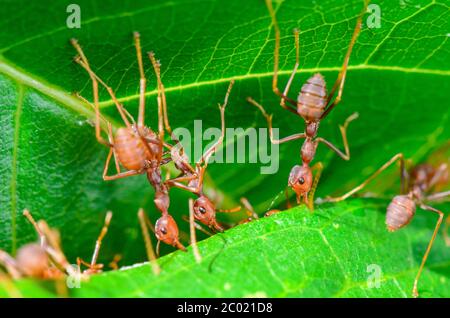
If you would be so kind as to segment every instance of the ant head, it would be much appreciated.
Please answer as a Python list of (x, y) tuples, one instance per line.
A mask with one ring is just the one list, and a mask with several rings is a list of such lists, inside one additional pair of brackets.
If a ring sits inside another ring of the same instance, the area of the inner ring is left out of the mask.
[(155, 227), (155, 234), (158, 240), (178, 248), (185, 251), (185, 247), (180, 243), (178, 238), (179, 234), (178, 227), (176, 223), (170, 214), (166, 214), (157, 220)]
[(310, 168), (306, 165), (301, 166), (297, 165), (292, 168), (289, 177), (288, 184), (293, 190), (297, 196), (297, 202), (299, 203), (301, 195), (306, 195), (310, 191), (312, 184), (312, 173)]
[(19, 267), (22, 272), (26, 274), (26, 276), (38, 278), (44, 278), (46, 272), (49, 268), (49, 260), (47, 255), (44, 249), (38, 244), (34, 243), (29, 244), (25, 245), (18, 250), (16, 258)]
[(194, 214), (195, 219), (207, 226), (214, 229), (222, 232), (223, 228), (217, 223), (216, 218), (216, 211), (214, 203), (208, 198), (204, 195), (200, 195), (194, 202), (193, 206)]

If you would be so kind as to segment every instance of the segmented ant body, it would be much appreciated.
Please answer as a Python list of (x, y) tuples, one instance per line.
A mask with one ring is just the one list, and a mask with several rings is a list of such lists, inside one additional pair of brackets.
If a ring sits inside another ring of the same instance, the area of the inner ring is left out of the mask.
[(27, 277), (41, 279), (59, 280), (67, 274), (72, 275), (76, 274), (75, 269), (70, 265), (60, 247), (59, 236), (57, 231), (49, 227), (45, 221), (35, 222), (28, 210), (24, 210), (23, 214), (30, 222), (34, 227), (38, 234), (40, 239), (40, 243), (30, 243), (23, 246), (17, 251), (16, 259), (4, 251), (0, 251), (0, 263), (6, 270), (12, 279), (18, 279), (23, 277)]
[(418, 297), (418, 282), (430, 251), (444, 216), (442, 212), (426, 204), (426, 202), (430, 202), (440, 200), (446, 197), (450, 196), (450, 191), (432, 193), (436, 186), (447, 182), (449, 170), (446, 163), (440, 165), (436, 167), (426, 164), (417, 165), (408, 173), (405, 168), (403, 153), (399, 153), (394, 156), (361, 184), (343, 195), (335, 198), (327, 198), (325, 202), (336, 202), (344, 200), (363, 188), (383, 171), (396, 162), (400, 160), (401, 180), (401, 194), (394, 197), (391, 201), (387, 208), (386, 219), (386, 225), (388, 230), (392, 232), (400, 229), (409, 224), (415, 215), (417, 206), (424, 210), (436, 213), (439, 217), (433, 233), (423, 258), (415, 279), (412, 293), (414, 297)]
[[(305, 131), (280, 139), (274, 139), (272, 129), (272, 115), (267, 114), (263, 107), (250, 97), (246, 100), (258, 108), (267, 120), (271, 142), (277, 144), (299, 139), (305, 139), (301, 149), (302, 165), (297, 165), (293, 167), (289, 175), (288, 184), (296, 194), (298, 204), (304, 197), (304, 201), (312, 210), (314, 193), (322, 168), (321, 162), (311, 167), (309, 166), (315, 155), (318, 143), (323, 143), (345, 160), (350, 160), (350, 155), (346, 133), (347, 127), (350, 122), (358, 117), (357, 112), (348, 117), (343, 126), (339, 126), (344, 144), (345, 154), (330, 142), (323, 138), (317, 136), (319, 124), (341, 100), (349, 60), (352, 49), (360, 32), (362, 17), (366, 10), (367, 2), (363, 11), (358, 18), (341, 70), (329, 95), (327, 92), (324, 77), (318, 73), (309, 78), (302, 87), (297, 100), (293, 100), (287, 96), (292, 82), (299, 66), (299, 31), (295, 29), (296, 63), (294, 69), (283, 92), (278, 89), (278, 72), (280, 37), (280, 32), (272, 5), (271, 0), (266, 0), (267, 6), (271, 15), (275, 33), (274, 72), (272, 86), (274, 93), (281, 98), (280, 106), (301, 117), (305, 122)], [(314, 181), (312, 172), (318, 170)], [(286, 102), (292, 105), (288, 106)]]
[[(221, 117), (221, 136), (201, 157), (195, 165), (195, 168), (190, 165), (189, 161), (180, 142), (171, 148), (171, 158), (177, 168), (182, 172), (180, 176), (176, 178), (167, 180), (166, 183), (169, 187), (177, 187), (195, 194), (197, 198), (193, 203), (193, 211), (194, 219), (215, 230), (221, 232), (225, 229), (216, 221), (216, 212), (236, 212), (240, 210), (240, 207), (229, 209), (217, 209), (212, 200), (204, 193), (203, 188), (204, 177), (209, 159), (217, 150), (219, 146), (223, 143), (225, 132), (225, 111), (228, 100), (234, 81), (231, 81), (224, 99), (224, 104), (219, 106)], [(186, 181), (187, 184), (181, 183)]]
[[(144, 73), (139, 33), (134, 31), (134, 39), (140, 75), (139, 111), (137, 124), (117, 99), (112, 89), (93, 72), (82, 49), (76, 40), (72, 38), (71, 42), (79, 54), (74, 60), (88, 72), (92, 82), (94, 101), (93, 106), (95, 110), (95, 129), (98, 142), (110, 148), (105, 164), (103, 175), (104, 180), (113, 180), (142, 174), (146, 174), (149, 181), (155, 191), (154, 204), (162, 214), (161, 218), (156, 221), (155, 232), (158, 240), (178, 248), (185, 250), (184, 246), (179, 242), (177, 224), (168, 211), (170, 202), (167, 186), (162, 182), (161, 166), (169, 162), (171, 158), (164, 158), (164, 149), (170, 146), (164, 142), (165, 129), (171, 133), (171, 130), (167, 116), (165, 93), (160, 77), (160, 64), (155, 58), (153, 52), (147, 53), (153, 66), (157, 78), (158, 96), (158, 134), (144, 124), (146, 79)], [(98, 83), (105, 87), (112, 99), (126, 127), (118, 128), (115, 135), (113, 135), (111, 124), (107, 121), (107, 128), (108, 141), (104, 140), (101, 134), (101, 116), (99, 108), (99, 100)], [(116, 175), (108, 175), (108, 170), (113, 154), (117, 171)], [(120, 172), (120, 164), (129, 171)]]

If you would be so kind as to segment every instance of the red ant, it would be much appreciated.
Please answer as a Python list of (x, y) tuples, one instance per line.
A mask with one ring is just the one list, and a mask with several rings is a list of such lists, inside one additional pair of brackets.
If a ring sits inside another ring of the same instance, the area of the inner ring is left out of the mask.
[[(405, 170), (404, 157), (402, 153), (398, 153), (387, 162), (361, 184), (343, 195), (335, 198), (328, 198), (324, 200), (327, 202), (338, 202), (344, 200), (353, 194), (363, 189), (367, 184), (378, 176), (382, 172), (398, 160), (400, 161), (401, 179), (401, 194), (394, 197), (391, 201), (387, 208), (386, 219), (386, 224), (388, 231), (393, 232), (409, 224), (415, 215), (417, 205), (424, 210), (433, 212), (439, 215), (434, 231), (422, 260), (421, 264), (415, 279), (412, 293), (414, 297), (418, 297), (418, 282), (430, 251), (443, 219), (444, 213), (424, 203), (440, 200), (444, 198), (450, 196), (450, 191), (441, 192), (429, 194), (436, 186), (447, 182), (449, 170), (447, 164), (442, 164), (437, 167), (427, 164), (418, 165), (412, 168), (409, 173)], [(447, 219), (448, 224), (450, 219)]]
[[(267, 120), (268, 124), (271, 142), (277, 144), (299, 139), (305, 139), (301, 150), (302, 166), (297, 165), (293, 167), (289, 175), (288, 184), (296, 194), (298, 204), (302, 197), (309, 208), (313, 210), (313, 198), (316, 184), (323, 168), (321, 162), (310, 168), (309, 164), (313, 160), (319, 142), (323, 143), (345, 160), (350, 160), (350, 155), (346, 132), (348, 124), (359, 116), (357, 112), (347, 118), (343, 126), (339, 126), (344, 144), (345, 154), (330, 142), (323, 138), (317, 136), (320, 121), (324, 119), (336, 105), (340, 102), (344, 86), (350, 55), (361, 29), (362, 17), (366, 11), (367, 2), (365, 2), (364, 8), (358, 19), (340, 72), (330, 94), (327, 93), (325, 80), (321, 74), (317, 73), (310, 77), (302, 87), (297, 100), (293, 100), (287, 96), (292, 82), (299, 66), (299, 31), (295, 29), (296, 62), (292, 73), (283, 92), (278, 89), (278, 73), (280, 38), (280, 32), (272, 5), (271, 0), (265, 0), (271, 16), (275, 31), (274, 72), (272, 86), (274, 93), (281, 98), (280, 106), (301, 117), (305, 120), (305, 132), (296, 134), (280, 139), (274, 139), (272, 131), (272, 115), (268, 115), (260, 104), (248, 96), (247, 101), (258, 108)], [(312, 170), (319, 170), (313, 183)], [(287, 102), (295, 107), (290, 107)], [(333, 102), (336, 91), (337, 95)]]
[(61, 249), (60, 244), (59, 233), (55, 230), (49, 227), (46, 222), (42, 220), (36, 223), (30, 212), (25, 209), (22, 213), (34, 227), (39, 236), (39, 243), (30, 243), (23, 246), (18, 250), (15, 259), (6, 252), (0, 250), (0, 263), (6, 270), (13, 279), (18, 279), (24, 277), (29, 277), (41, 279), (46, 279), (57, 280), (63, 278), (66, 274), (73, 275), (77, 275), (76, 271), (67, 260)]
[[(72, 38), (71, 42), (79, 54), (74, 60), (88, 72), (92, 82), (95, 114), (95, 129), (98, 142), (110, 148), (105, 164), (103, 175), (104, 180), (113, 180), (146, 173), (149, 181), (155, 190), (154, 204), (163, 215), (156, 221), (155, 232), (158, 240), (183, 250), (185, 250), (178, 237), (178, 227), (175, 221), (168, 211), (170, 201), (167, 186), (162, 182), (160, 166), (170, 161), (170, 158), (163, 158), (164, 153), (164, 147), (170, 147), (164, 141), (164, 135), (165, 129), (171, 131), (168, 120), (164, 90), (160, 77), (160, 64), (155, 58), (153, 52), (147, 53), (153, 66), (157, 78), (158, 96), (158, 135), (144, 124), (146, 79), (144, 73), (139, 33), (134, 31), (134, 39), (140, 75), (139, 111), (137, 124), (133, 118), (119, 102), (112, 89), (93, 72), (85, 55), (77, 40)], [(107, 123), (108, 128), (106, 132), (108, 136), (108, 141), (104, 140), (101, 134), (98, 83), (105, 87), (115, 104), (126, 127), (118, 128), (114, 137), (111, 124)], [(117, 174), (111, 176), (107, 174), (111, 158), (114, 155)], [(129, 171), (120, 172), (120, 164)]]
[[(77, 260), (78, 268), (71, 265), (68, 261), (61, 248), (60, 237), (58, 231), (49, 227), (47, 223), (43, 220), (36, 222), (29, 211), (26, 208), (22, 213), (32, 225), (36, 231), (39, 237), (39, 243), (29, 243), (21, 247), (14, 258), (4, 251), (0, 250), (0, 264), (7, 272), (12, 279), (17, 279), (26, 277), (47, 280), (52, 280), (56, 282), (58, 293), (67, 296), (67, 290), (63, 280), (68, 275), (72, 277), (77, 277), (81, 279), (85, 279), (91, 275), (102, 272), (103, 264), (97, 264), (97, 260), (103, 238), (106, 234), (112, 215), (111, 211), (107, 213), (105, 219), (105, 223), (97, 240), (91, 262), (87, 263), (79, 258)], [(89, 268), (81, 272), (81, 263)]]
[[(217, 150), (219, 146), (223, 143), (225, 132), (225, 111), (234, 81), (231, 81), (224, 99), (224, 103), (219, 106), (221, 117), (221, 136), (201, 157), (196, 163), (194, 168), (191, 166), (182, 146), (179, 142), (171, 148), (171, 157), (177, 169), (182, 172), (180, 176), (173, 179), (170, 179), (165, 182), (169, 187), (176, 187), (190, 192), (195, 194), (197, 198), (193, 203), (193, 215), (196, 220), (216, 231), (223, 232), (223, 227), (216, 221), (216, 212), (232, 213), (240, 210), (240, 206), (232, 209), (216, 209), (215, 205), (209, 197), (204, 193), (203, 188), (204, 178), (209, 159)], [(181, 183), (186, 181), (187, 184)]]

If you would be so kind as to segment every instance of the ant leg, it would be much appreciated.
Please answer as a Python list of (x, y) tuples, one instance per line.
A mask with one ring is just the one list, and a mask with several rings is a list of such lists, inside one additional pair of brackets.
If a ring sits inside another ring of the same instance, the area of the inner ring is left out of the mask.
[[(344, 60), (341, 70), (328, 96), (326, 104), (328, 106), (320, 118), (321, 119), (325, 118), (329, 113), (341, 100), (343, 90), (347, 72), (349, 60), (353, 47), (359, 34), (361, 30), (362, 23), (362, 19), (363, 15), (367, 12), (367, 6), (369, 1), (365, 0), (363, 9), (357, 19), (356, 25), (353, 34), (346, 54)], [(331, 101), (334, 96), (337, 89), (338, 89), (337, 95), (334, 101), (330, 104)]]
[[(385, 170), (395, 162), (400, 159), (401, 165), (404, 161), (404, 157), (402, 153), (398, 153), (387, 162), (370, 176), (362, 183), (353, 189), (343, 195), (339, 196), (340, 197), (331, 198), (329, 197), (324, 200), (327, 202), (337, 202), (342, 201), (346, 199), (355, 193), (359, 191), (365, 187), (369, 182), (376, 178), (379, 174)], [(403, 174), (400, 176), (403, 177)]]
[[(295, 44), (296, 50), (296, 62), (293, 70), (283, 93), (284, 96), (287, 96), (291, 85), (299, 66), (299, 31), (298, 29), (294, 29)], [(297, 110), (293, 108), (286, 105), (286, 99), (282, 98), (281, 97), (281, 101), (280, 105), (284, 108), (298, 115)]]
[[(23, 296), (20, 291), (15, 285), (12, 281), (12, 279), (18, 279), (13, 277), (10, 273), (10, 277), (3, 271), (0, 268), (0, 282), (3, 286), (5, 290), (8, 294), (10, 298), (23, 298)], [(1, 264), (1, 259), (0, 262)]]
[(290, 209), (292, 207), (289, 196), (288, 189), (286, 186), (285, 190), (286, 206), (287, 209)]
[(432, 194), (427, 196), (426, 199), (428, 201), (436, 201), (450, 196), (450, 190), (448, 191), (446, 191)]
[(49, 246), (45, 249), (47, 253), (51, 257), (52, 261), (56, 266), (56, 267), (60, 267), (64, 269), (68, 275), (74, 277), (78, 277), (79, 273), (72, 266), (67, 260), (65, 256), (61, 250), (53, 248)]
[(197, 164), (205, 163), (205, 169), (207, 165), (209, 160), (209, 159), (213, 153), (217, 152), (217, 147), (222, 144), (224, 139), (225, 133), (225, 110), (228, 103), (228, 101), (230, 93), (235, 81), (231, 80), (226, 93), (223, 104), (221, 106), (219, 103), (219, 107), (221, 118), (221, 135), (219, 139), (216, 143), (215, 143), (204, 153), (200, 159)]
[(95, 108), (96, 114), (96, 134), (100, 134), (99, 117), (99, 105), (98, 86), (98, 82), (106, 88), (109, 94), (113, 100), (127, 128), (131, 128), (128, 120), (126, 116), (126, 112), (123, 107), (118, 101), (112, 89), (105, 83), (93, 72), (83, 51), (81, 47), (76, 39), (71, 39), (71, 43), (78, 52), (79, 56), (75, 58), (75, 62), (81, 65), (88, 73), (93, 83), (94, 101)]
[(112, 212), (108, 211), (106, 214), (105, 218), (104, 225), (96, 241), (94, 252), (91, 261), (89, 268), (94, 269), (99, 265), (96, 265), (96, 264), (98, 257), (99, 252), (101, 247), (102, 241), (106, 234), (107, 234), (108, 228), (110, 224), (112, 216)]
[[(108, 125), (110, 125), (109, 121), (106, 120), (99, 110), (99, 107), (97, 107), (82, 96), (78, 93), (75, 93), (75, 96), (93, 108), (95, 112), (95, 123), (94, 121), (96, 138), (98, 142), (106, 146), (111, 147), (111, 142), (108, 143), (101, 135), (101, 131), (102, 127), (100, 120), (107, 124)], [(94, 99), (98, 99), (98, 85), (93, 83)]]
[(130, 171), (124, 172), (109, 176), (105, 176), (102, 178), (106, 181), (116, 180), (119, 179), (124, 178), (141, 174), (141, 172), (139, 171), (132, 170)]
[(2, 265), (13, 279), (17, 279), (22, 277), (20, 270), (17, 266), (17, 264), (14, 258), (12, 257), (7, 253), (1, 250), (0, 251), (0, 265)]
[(445, 222), (444, 231), (444, 237), (446, 246), (450, 246), (450, 238), (448, 233), (450, 226), (450, 215), (448, 215)]
[[(209, 236), (213, 236), (214, 234), (204, 229), (201, 225), (194, 221), (193, 225), (194, 225), (196, 229)], [(185, 215), (183, 215), (182, 218), (183, 221), (190, 223), (190, 218)]]
[(429, 183), (429, 188), (433, 187), (434, 186), (444, 177), (448, 174), (448, 167), (447, 163), (442, 163), (437, 169), (435, 173)]
[(169, 123), (167, 108), (167, 105), (164, 86), (161, 80), (161, 66), (160, 62), (155, 60), (154, 52), (149, 52), (148, 54), (151, 62), (153, 66), (157, 80), (158, 90), (158, 97), (159, 95), (161, 99), (162, 109), (162, 116), (164, 124), (164, 126), (168, 133), (172, 136), (172, 130)]
[(247, 100), (248, 102), (258, 108), (266, 119), (268, 124), (270, 139), (273, 144), (280, 144), (289, 141), (303, 138), (307, 137), (305, 133), (299, 133), (288, 136), (281, 139), (274, 139), (273, 135), (272, 120), (272, 115), (267, 114), (263, 106), (258, 103), (250, 97), (248, 97)]
[(166, 182), (175, 182), (186, 181), (190, 181), (197, 178), (197, 176), (195, 175), (182, 175), (182, 176), (171, 179), (166, 180)]
[(314, 177), (313, 183), (310, 190), (308, 194), (308, 203), (307, 205), (311, 212), (314, 210), (314, 195), (324, 167), (322, 163), (318, 161), (311, 169), (312, 171), (316, 170), (317, 171)]
[(158, 127), (159, 137), (162, 145), (164, 142), (164, 132), (165, 134), (164, 125), (164, 114), (161, 85), (160, 78), (160, 66), (159, 62), (155, 60), (154, 53), (149, 51), (148, 56), (153, 66), (157, 79), (157, 89), (158, 95), (157, 93), (158, 115)]
[(60, 240), (59, 235), (57, 231), (50, 228), (44, 220), (41, 220), (36, 223), (30, 213), (26, 214), (24, 210), (24, 214), (27, 218), (33, 225), (38, 232), (41, 237), (41, 243), (44, 239), (46, 244), (42, 245), (46, 252), (50, 257), (54, 265), (64, 269), (68, 275), (77, 277), (78, 273), (67, 260), (60, 246)]
[[(144, 211), (141, 207), (138, 212), (138, 217), (144, 239), (147, 256), (149, 260), (152, 267), (152, 269), (155, 275), (158, 275), (160, 272), (160, 268), (157, 262), (155, 252), (154, 252), (150, 236), (148, 230), (147, 223), (151, 223), (147, 216), (145, 215)], [(159, 247), (158, 249), (158, 256), (159, 254)]]
[(192, 198), (190, 198), (189, 201), (189, 213), (190, 233), (190, 240), (196, 262), (199, 263), (201, 262), (201, 257), (197, 244), (195, 229), (194, 210), (193, 205), (194, 207), (194, 203)]
[(335, 152), (344, 160), (348, 161), (350, 158), (350, 152), (347, 137), (347, 129), (350, 122), (358, 118), (359, 114), (355, 112), (347, 118), (342, 126), (340, 125), (339, 127), (341, 134), (344, 146), (345, 152), (345, 154), (330, 142), (320, 137), (316, 138), (317, 141), (323, 143), (328, 147)]
[(140, 85), (139, 102), (138, 125), (138, 127), (144, 127), (145, 111), (145, 96), (146, 84), (146, 80), (144, 72), (142, 57), (142, 53), (140, 41), (140, 35), (138, 32), (134, 32), (133, 34), (136, 51), (137, 57), (140, 76)]
[(196, 188), (190, 187), (179, 182), (175, 182), (172, 178), (171, 180), (167, 180), (166, 182), (169, 186), (179, 188), (186, 191), (196, 194), (198, 193), (198, 189)]
[(112, 260), (108, 265), (112, 270), (116, 270), (119, 269), (119, 265), (118, 264), (122, 259), (122, 255), (120, 254), (115, 254)]
[[(272, 19), (272, 23), (274, 27), (275, 33), (275, 38), (274, 61), (274, 73), (272, 83), (272, 88), (274, 93), (281, 98), (296, 107), (298, 102), (288, 97), (279, 90), (278, 85), (279, 58), (280, 36), (280, 32), (272, 4), (272, 0), (266, 0), (267, 7)], [(293, 108), (288, 106), (282, 101), (280, 104), (282, 107), (298, 115), (297, 111)], [(298, 34), (296, 34), (297, 61), (298, 64), (298, 55), (299, 51), (298, 46)], [(293, 77), (298, 66), (297, 63), (291, 76)], [(286, 93), (289, 88), (287, 86)], [(290, 85), (289, 81), (288, 83), (289, 87)]]
[[(106, 122), (107, 126), (108, 142), (102, 142), (104, 141), (100, 134), (96, 135), (97, 139), (99, 142), (104, 144), (110, 148), (110, 153), (112, 149), (112, 151), (114, 155), (116, 170), (119, 174), (120, 173), (120, 169), (119, 162), (117, 155), (114, 148), (113, 139), (112, 126), (110, 122), (108, 121), (98, 112), (99, 117), (105, 122)], [(95, 109), (97, 108), (79, 94), (76, 94), (76, 96)], [(97, 121), (96, 124), (97, 126)]]
[(258, 219), (259, 218), (257, 213), (255, 211), (253, 207), (250, 202), (249, 202), (247, 198), (243, 197), (240, 200), (240, 201), (245, 208), (246, 209), (246, 213), (250, 220), (250, 218)]
[(121, 173), (118, 156), (115, 150), (113, 142), (113, 138), (112, 127), (110, 123), (108, 121), (108, 139), (111, 145), (112, 145), (111, 148), (110, 152), (112, 150), (114, 157), (115, 165), (117, 173)]
[(216, 209), (217, 212), (224, 213), (235, 213), (240, 211), (241, 210), (241, 206), (239, 204), (238, 206), (228, 209)]
[(44, 234), (32, 216), (28, 209), (24, 209), (23, 212), (23, 214), (31, 224), (32, 224), (36, 231), (39, 236), (40, 240), (40, 246), (44, 248), (46, 244), (46, 238)]
[[(427, 202), (428, 201), (436, 201), (450, 196), (450, 190), (448, 191), (436, 193), (429, 195), (425, 198)], [(444, 239), (447, 246), (450, 246), (450, 237), (448, 232), (450, 228), (450, 215), (448, 215), (445, 221), (444, 228)]]
[[(99, 104), (98, 83), (96, 77), (94, 76), (88, 71), (88, 73), (91, 79), (92, 83), (94, 101), (95, 119), (95, 131), (98, 142), (107, 146), (110, 146), (108, 142), (101, 137), (101, 131), (100, 116), (101, 116), (99, 108)], [(86, 70), (90, 69), (89, 63), (81, 47), (76, 39), (71, 39), (71, 43), (77, 51), (80, 57), (75, 58), (75, 62), (76, 62), (83, 66)]]
[(424, 255), (419, 269), (414, 282), (413, 291), (413, 297), (418, 297), (418, 290), (417, 285), (426, 261), (429, 253), (433, 244), (444, 216), (444, 213), (430, 206), (429, 206), (422, 204), (420, 206), (422, 209), (436, 213), (440, 216), (437, 222), (431, 239)]

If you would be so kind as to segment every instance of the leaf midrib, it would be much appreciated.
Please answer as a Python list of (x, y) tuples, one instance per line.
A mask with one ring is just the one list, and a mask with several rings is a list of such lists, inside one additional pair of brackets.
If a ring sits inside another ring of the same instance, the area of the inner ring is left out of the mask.
[(13, 148), (12, 152), (11, 175), (10, 187), (11, 203), (11, 243), (12, 241), (11, 250), (11, 254), (15, 255), (16, 250), (17, 246), (16, 223), (17, 209), (17, 169), (18, 147), (20, 135), (20, 123), (22, 111), (25, 89), (23, 85), (19, 85), (18, 88), (17, 104), (16, 102), (17, 107), (15, 111), (14, 120), (15, 125), (14, 127)]
[[(51, 98), (77, 113), (90, 119), (94, 118), (94, 114), (93, 110), (60, 87), (51, 84), (46, 81), (23, 70), (6, 59), (0, 59), (0, 73), (4, 74), (19, 83), (32, 88)], [(239, 81), (264, 78), (273, 76), (273, 72), (265, 72), (261, 73), (250, 73), (237, 75), (230, 77), (213, 80), (189, 83), (165, 88), (166, 92), (182, 91), (205, 86), (212, 86), (234, 80)], [(421, 74), (429, 74), (441, 76), (450, 76), (450, 70), (443, 70), (420, 68), (409, 68), (393, 66), (372, 65), (366, 64), (361, 64), (357, 65), (349, 65), (348, 71), (369, 70), (374, 70)], [(306, 73), (337, 72), (341, 69), (339, 65), (334, 67), (326, 67), (304, 68), (299, 70), (296, 74)], [(140, 99), (138, 94), (134, 94), (117, 99), (121, 102), (127, 102)], [(100, 107), (108, 107), (114, 105), (112, 100), (100, 102)], [(146, 92), (147, 97), (157, 95), (157, 89)], [(279, 72), (280, 75), (287, 75), (291, 74), (291, 70), (284, 70)], [(108, 118), (116, 128), (120, 125), (112, 119)]]

